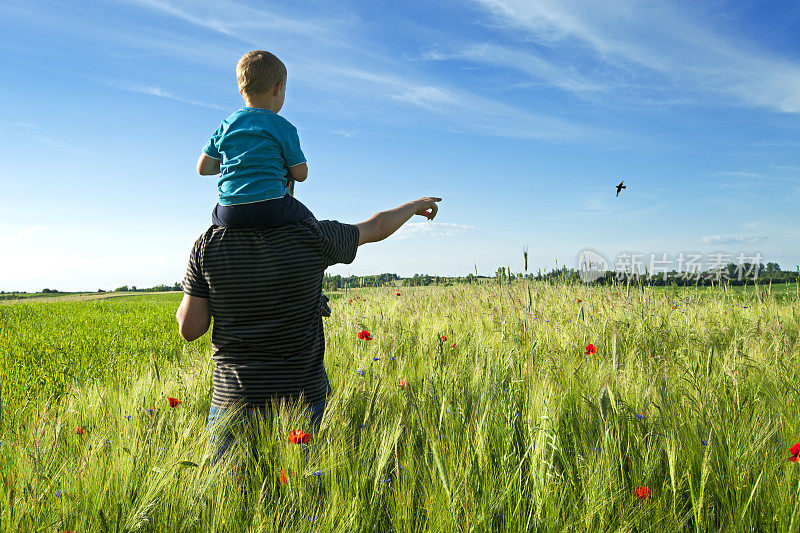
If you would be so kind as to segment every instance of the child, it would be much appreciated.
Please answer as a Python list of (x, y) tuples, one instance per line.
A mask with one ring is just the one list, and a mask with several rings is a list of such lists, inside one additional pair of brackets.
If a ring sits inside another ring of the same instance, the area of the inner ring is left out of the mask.
[(238, 87), (246, 105), (225, 119), (204, 147), (197, 166), (200, 175), (212, 175), (221, 173), (218, 183), (219, 201), (212, 214), (212, 224), (232, 228), (269, 228), (296, 222), (314, 215), (292, 195), (293, 181), (306, 181), (308, 171), (305, 157), (301, 149), (296, 127), (278, 114), (284, 103), (287, 74), (285, 65), (274, 55), (266, 51), (257, 50), (246, 53), (239, 61), (236, 68)]

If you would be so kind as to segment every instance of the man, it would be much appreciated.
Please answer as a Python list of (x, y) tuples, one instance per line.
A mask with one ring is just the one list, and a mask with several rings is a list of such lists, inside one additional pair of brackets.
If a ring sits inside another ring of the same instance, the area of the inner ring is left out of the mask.
[(215, 368), (213, 379), (214, 387), (208, 424), (220, 440), (214, 451), (213, 461), (233, 442), (228, 427), (216, 427), (228, 408), (243, 406), (244, 417), (284, 401), (302, 400), (311, 408), (312, 420), (318, 428), (330, 389), (324, 366), (324, 335), (320, 311), (324, 270), (332, 264), (353, 262), (358, 246), (383, 240), (391, 235), (415, 214), (432, 219), (437, 215), (440, 198), (426, 197), (377, 214), (365, 222), (353, 225), (330, 221), (318, 221), (312, 217), (296, 223), (265, 229), (234, 229), (212, 226), (195, 241), (183, 285), (184, 296), (176, 315), (180, 335), (189, 342), (205, 334), (214, 318), (212, 339)]

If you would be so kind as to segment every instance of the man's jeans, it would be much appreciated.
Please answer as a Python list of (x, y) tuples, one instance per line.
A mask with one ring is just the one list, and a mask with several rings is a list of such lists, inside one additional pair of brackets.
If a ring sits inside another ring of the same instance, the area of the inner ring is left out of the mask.
[[(230, 428), (250, 422), (255, 422), (257, 412), (263, 417), (272, 416), (272, 411), (263, 409), (246, 409), (240, 410), (233, 416), (226, 416), (228, 409), (211, 405), (209, 413), (207, 426), (211, 434), (208, 449), (211, 459), (211, 467), (215, 465), (224, 454), (235, 446), (235, 440)], [(325, 399), (321, 402), (310, 405), (311, 419), (312, 426), (315, 430), (319, 430), (326, 404)]]

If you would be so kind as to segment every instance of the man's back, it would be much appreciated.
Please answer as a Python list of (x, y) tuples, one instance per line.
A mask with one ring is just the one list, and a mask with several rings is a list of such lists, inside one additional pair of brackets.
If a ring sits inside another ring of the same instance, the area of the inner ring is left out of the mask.
[(186, 294), (208, 299), (214, 322), (212, 337), (215, 363), (213, 405), (223, 407), (237, 401), (262, 405), (269, 399), (297, 399), (301, 393), (310, 404), (324, 400), (329, 388), (323, 362), (324, 342), (320, 305), (323, 271), (332, 264), (353, 262), (360, 234), (355, 226), (311, 219), (272, 229), (252, 230), (211, 227), (195, 242), (183, 287)]

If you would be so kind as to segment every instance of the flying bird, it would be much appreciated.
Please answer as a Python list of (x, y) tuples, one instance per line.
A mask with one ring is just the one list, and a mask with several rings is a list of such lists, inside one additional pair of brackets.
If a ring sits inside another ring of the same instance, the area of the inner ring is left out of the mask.
[(626, 186), (623, 185), (624, 181), (623, 179), (616, 187), (617, 191), (616, 193), (616, 197), (618, 197), (623, 189), (626, 189)]

